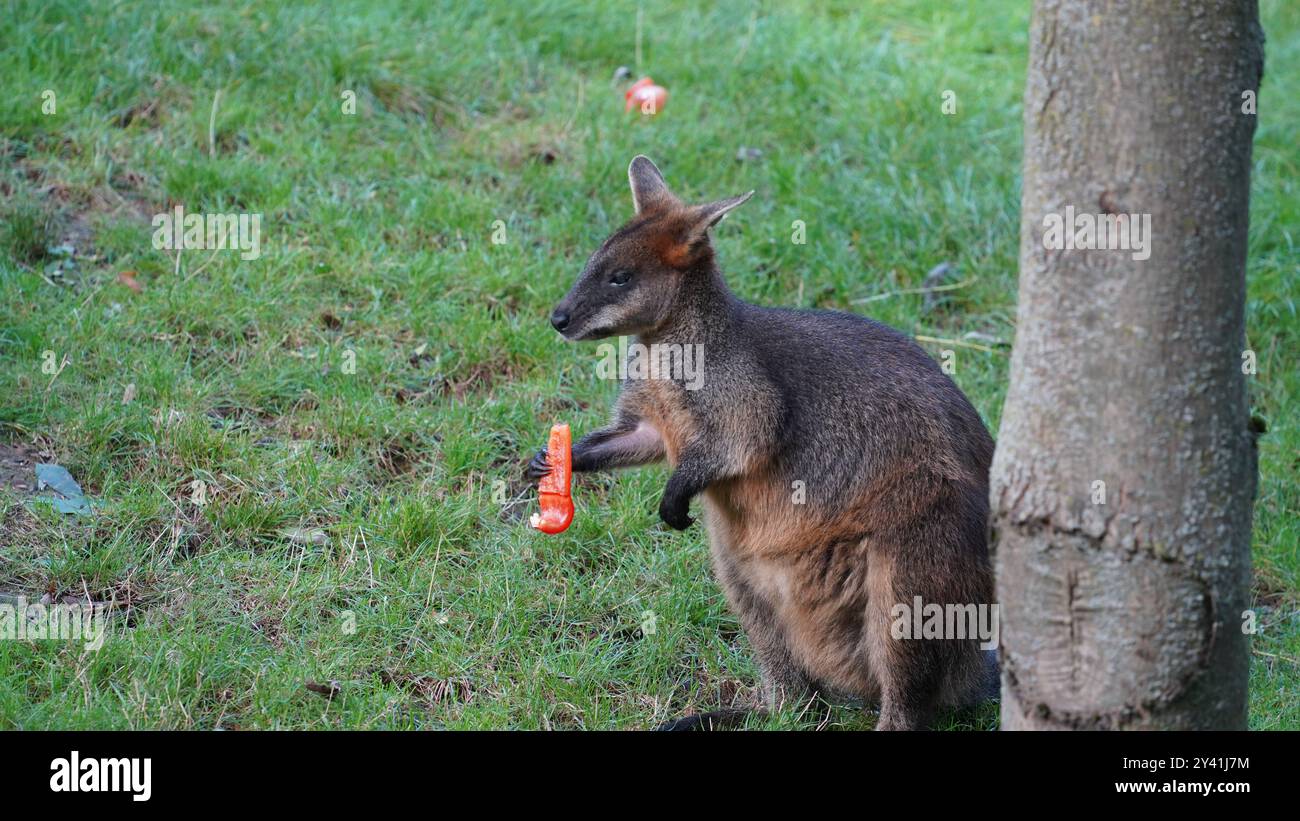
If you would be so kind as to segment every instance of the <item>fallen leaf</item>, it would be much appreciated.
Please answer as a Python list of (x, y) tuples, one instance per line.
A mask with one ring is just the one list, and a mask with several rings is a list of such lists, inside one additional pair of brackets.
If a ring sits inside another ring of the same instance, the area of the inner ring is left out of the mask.
[(90, 512), (90, 507), (88, 502), (83, 498), (72, 500), (53, 498), (47, 500), (56, 511), (65, 514), (84, 514)]
[(38, 463), (35, 467), (35, 471), (38, 481), (38, 489), (42, 490), (48, 487), (68, 498), (79, 498), (84, 495), (82, 489), (67, 470), (58, 464)]
[(37, 490), (52, 489), (63, 499), (58, 497), (32, 500), (36, 502), (48, 502), (58, 512), (70, 514), (87, 514), (92, 512), (91, 504), (85, 497), (81, 488), (66, 469), (56, 464), (39, 463), (35, 467)]

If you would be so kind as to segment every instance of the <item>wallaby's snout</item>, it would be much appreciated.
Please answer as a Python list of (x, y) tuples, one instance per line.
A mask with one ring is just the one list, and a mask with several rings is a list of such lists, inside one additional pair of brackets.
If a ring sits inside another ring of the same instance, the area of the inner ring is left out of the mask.
[(586, 271), (579, 278), (569, 292), (554, 308), (550, 316), (550, 325), (568, 341), (598, 338), (609, 334), (602, 326), (603, 322), (595, 322), (597, 310), (592, 310), (593, 307), (599, 308), (599, 295), (587, 280)]

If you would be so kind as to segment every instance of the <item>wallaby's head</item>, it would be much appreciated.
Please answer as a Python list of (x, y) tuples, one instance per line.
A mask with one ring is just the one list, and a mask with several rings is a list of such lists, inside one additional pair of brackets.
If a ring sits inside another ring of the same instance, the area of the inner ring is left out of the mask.
[(748, 199), (754, 192), (702, 205), (684, 205), (668, 188), (659, 170), (648, 158), (639, 155), (632, 160), (628, 172), (636, 215), (603, 243), (589, 259), (576, 282), (551, 315), (551, 324), (569, 340), (596, 339), (613, 335), (643, 334), (659, 327), (682, 308), (689, 278), (707, 276), (713, 259), (707, 231), (733, 209)]

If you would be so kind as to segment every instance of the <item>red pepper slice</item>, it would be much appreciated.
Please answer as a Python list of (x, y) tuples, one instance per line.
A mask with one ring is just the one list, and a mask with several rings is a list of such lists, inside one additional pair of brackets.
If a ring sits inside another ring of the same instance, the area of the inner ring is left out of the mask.
[(571, 434), (568, 424), (554, 424), (551, 430), (547, 451), (547, 460), (551, 469), (549, 473), (541, 478), (538, 485), (541, 513), (532, 515), (530, 521), (531, 525), (547, 534), (556, 534), (568, 529), (574, 515), (574, 508), (571, 496)]

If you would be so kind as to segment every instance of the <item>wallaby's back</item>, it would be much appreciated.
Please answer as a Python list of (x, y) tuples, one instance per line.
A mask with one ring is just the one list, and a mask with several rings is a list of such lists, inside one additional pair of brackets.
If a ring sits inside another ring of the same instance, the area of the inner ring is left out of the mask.
[(900, 460), (925, 460), (931, 469), (955, 481), (985, 487), (994, 444), (975, 409), (939, 365), (909, 337), (875, 320), (839, 311), (768, 308), (738, 303), (735, 345), (752, 349), (765, 374), (783, 399), (784, 418), (779, 442), (786, 472), (820, 479), (811, 489), (833, 498), (852, 491)]

